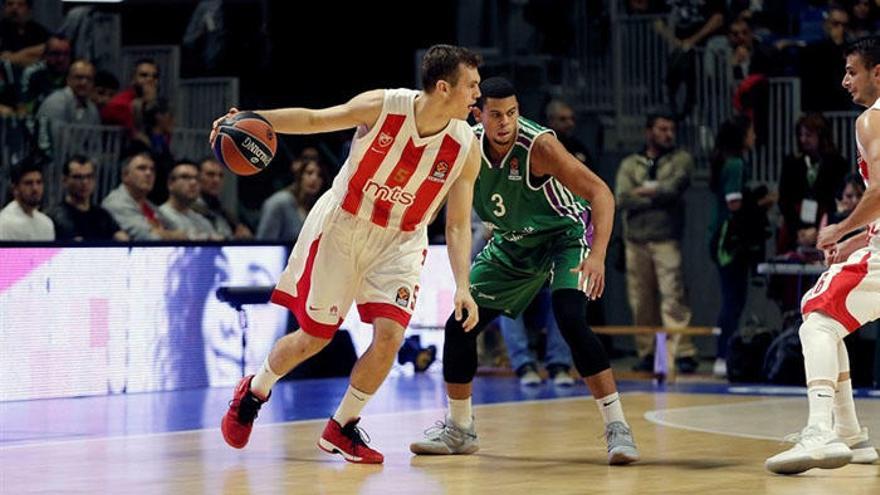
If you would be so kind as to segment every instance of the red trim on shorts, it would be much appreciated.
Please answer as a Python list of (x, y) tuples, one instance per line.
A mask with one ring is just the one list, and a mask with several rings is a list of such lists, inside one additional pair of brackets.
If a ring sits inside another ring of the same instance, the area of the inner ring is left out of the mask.
[(364, 155), (357, 165), (354, 174), (349, 180), (347, 191), (341, 206), (346, 211), (357, 216), (363, 199), (363, 190), (368, 181), (377, 171), (386, 157), (388, 152), (392, 147), (397, 135), (407, 116), (398, 114), (388, 114), (382, 124), (380, 129)]
[(389, 303), (366, 303), (357, 305), (361, 319), (365, 323), (373, 323), (375, 318), (380, 317), (390, 319), (400, 324), (405, 328), (408, 327), (411, 318), (411, 314), (399, 307)]
[(338, 329), (343, 320), (340, 318), (336, 324), (324, 324), (311, 319), (306, 310), (305, 305), (310, 289), (312, 272), (320, 240), (320, 236), (311, 243), (303, 274), (296, 284), (298, 297), (277, 289), (274, 290), (271, 297), (271, 302), (288, 308), (295, 316), (302, 330), (311, 335), (318, 338), (330, 339)]
[[(404, 188), (412, 176), (421, 160), (425, 146), (420, 147), (416, 146), (411, 138), (410, 138), (400, 156), (399, 160), (385, 182), (385, 186), (391, 191), (390, 195), (394, 194), (396, 188)], [(382, 227), (387, 227), (391, 210), (395, 204), (392, 201), (383, 199), (377, 199), (374, 203), (371, 219), (373, 223)]]
[[(857, 262), (843, 265), (841, 271), (833, 276), (826, 290), (817, 296), (806, 301), (802, 308), (804, 317), (810, 313), (816, 311), (823, 313), (834, 319), (846, 328), (848, 332), (853, 332), (862, 325), (849, 311), (846, 306), (846, 300), (851, 291), (868, 275), (868, 263), (871, 253), (867, 253)], [(818, 283), (822, 283), (822, 277)]]
[(428, 176), (422, 183), (416, 193), (413, 204), (406, 209), (401, 222), (401, 231), (414, 231), (416, 226), (424, 220), (426, 213), (446, 182), (447, 178), (452, 176), (452, 171), (462, 146), (450, 136), (445, 135), (437, 155)]

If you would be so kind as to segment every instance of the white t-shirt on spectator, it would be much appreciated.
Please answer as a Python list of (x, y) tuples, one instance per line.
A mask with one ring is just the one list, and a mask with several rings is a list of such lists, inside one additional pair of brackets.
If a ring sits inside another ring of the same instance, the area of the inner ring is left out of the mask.
[(13, 201), (0, 211), (0, 241), (53, 241), (55, 237), (54, 224), (48, 216), (37, 210), (33, 210), (30, 215), (23, 210), (17, 201)]

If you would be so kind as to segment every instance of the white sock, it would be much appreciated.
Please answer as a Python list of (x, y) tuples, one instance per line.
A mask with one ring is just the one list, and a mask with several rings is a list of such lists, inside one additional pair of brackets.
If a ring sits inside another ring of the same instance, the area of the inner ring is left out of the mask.
[(372, 396), (349, 385), (344, 397), (333, 416), (333, 418), (339, 425), (344, 426), (353, 420), (358, 418), (362, 410)]
[(269, 357), (267, 356), (260, 368), (252, 380), (250, 386), (251, 392), (261, 399), (266, 400), (271, 392), (271, 389), (274, 385), (282, 376), (275, 373), (271, 368), (269, 364)]
[(616, 392), (596, 400), (597, 404), (604, 421), (605, 425), (615, 421), (618, 421), (628, 425), (624, 415), (620, 398), (619, 393)]
[(851, 379), (838, 382), (838, 389), (834, 396), (833, 405), (834, 428), (836, 433), (841, 437), (846, 438), (858, 434), (861, 430), (856, 413), (853, 395)]
[(826, 385), (810, 385), (808, 389), (809, 415), (808, 420), (808, 426), (819, 426), (824, 429), (832, 430), (832, 411), (835, 393), (833, 387)]
[(465, 399), (459, 400), (448, 398), (450, 419), (454, 423), (458, 426), (465, 429), (470, 428), (473, 422), (472, 403), (472, 397)]

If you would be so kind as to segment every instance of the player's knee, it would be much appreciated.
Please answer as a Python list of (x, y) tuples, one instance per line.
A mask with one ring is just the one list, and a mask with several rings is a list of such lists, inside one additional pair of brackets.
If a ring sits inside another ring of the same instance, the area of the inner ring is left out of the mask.
[(799, 335), (803, 349), (812, 348), (821, 349), (826, 348), (830, 351), (836, 352), (838, 343), (842, 338), (841, 331), (845, 331), (844, 327), (831, 318), (819, 312), (813, 312), (808, 315), (799, 329)]
[(465, 332), (461, 322), (456, 320), (453, 314), (447, 321), (445, 328), (444, 341), (443, 362), (444, 380), (449, 383), (468, 383), (472, 381), (476, 373), (477, 364), (476, 331)]
[(372, 344), (375, 349), (380, 352), (395, 355), (399, 350), (403, 341), (404, 332), (390, 331), (377, 331)]
[(611, 367), (602, 343), (588, 325), (586, 315), (586, 300), (583, 292), (575, 289), (561, 289), (553, 292), (552, 299), (554, 314), (563, 337), (570, 347), (575, 366), (582, 377), (590, 377)]

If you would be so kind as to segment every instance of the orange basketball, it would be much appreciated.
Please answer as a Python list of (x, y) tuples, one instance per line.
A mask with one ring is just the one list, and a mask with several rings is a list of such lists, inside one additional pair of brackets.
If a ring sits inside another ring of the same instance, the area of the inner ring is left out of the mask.
[(273, 158), (277, 147), (277, 141), (275, 133), (270, 123), (255, 112), (238, 112), (224, 120), (220, 125), (212, 147), (216, 158), (235, 174), (245, 176), (255, 174), (267, 167)]

